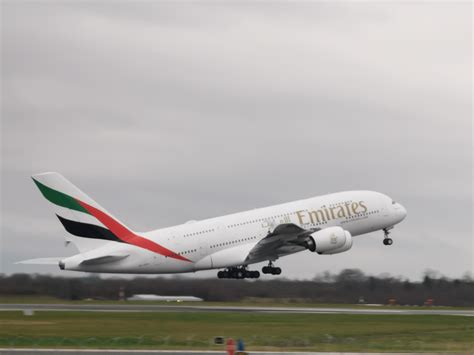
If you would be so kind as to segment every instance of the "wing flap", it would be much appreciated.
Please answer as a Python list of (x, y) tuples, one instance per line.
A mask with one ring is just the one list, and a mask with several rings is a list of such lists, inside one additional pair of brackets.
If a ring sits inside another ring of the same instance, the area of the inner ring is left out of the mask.
[(306, 249), (305, 245), (305, 241), (308, 235), (315, 232), (317, 229), (304, 229), (293, 223), (287, 223), (279, 225), (263, 239), (259, 241), (249, 253), (247, 257), (247, 262), (255, 262), (269, 260), (276, 260), (281, 256), (290, 254), (301, 251)]

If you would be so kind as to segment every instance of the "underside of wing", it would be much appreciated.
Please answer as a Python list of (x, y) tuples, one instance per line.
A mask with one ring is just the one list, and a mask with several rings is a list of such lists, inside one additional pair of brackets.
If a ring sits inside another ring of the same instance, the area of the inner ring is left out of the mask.
[(306, 242), (310, 234), (318, 230), (319, 229), (305, 229), (291, 223), (279, 224), (275, 229), (259, 242), (255, 246), (249, 253), (246, 260), (247, 262), (252, 263), (268, 260), (275, 260), (282, 256), (298, 252), (307, 249)]
[(129, 256), (128, 254), (115, 254), (111, 255), (106, 255), (89, 258), (84, 260), (79, 264), (84, 265), (95, 265), (113, 262), (124, 259), (125, 258)]

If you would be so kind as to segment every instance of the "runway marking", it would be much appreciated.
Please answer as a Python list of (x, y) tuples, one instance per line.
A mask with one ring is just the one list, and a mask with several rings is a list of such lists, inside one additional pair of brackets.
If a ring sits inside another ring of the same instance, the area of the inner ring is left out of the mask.
[(28, 325), (34, 326), (41, 325), (48, 325), (55, 324), (55, 322), (45, 321), (39, 321), (19, 320), (0, 320), (0, 326), (3, 325), (23, 325), (21, 326)]
[(235, 306), (186, 306), (164, 305), (129, 305), (125, 304), (117, 305), (103, 304), (105, 305), (93, 304), (88, 305), (84, 304), (77, 305), (59, 304), (0, 304), (0, 311), (23, 311), (27, 310), (42, 311), (68, 311), (91, 312), (248, 312), (302, 314), (360, 314), (367, 315), (371, 314), (380, 315), (442, 315), (465, 316), (474, 316), (474, 310), (441, 310), (433, 309), (429, 310), (409, 309), (370, 309), (313, 307), (315, 308), (285, 307), (257, 307)]

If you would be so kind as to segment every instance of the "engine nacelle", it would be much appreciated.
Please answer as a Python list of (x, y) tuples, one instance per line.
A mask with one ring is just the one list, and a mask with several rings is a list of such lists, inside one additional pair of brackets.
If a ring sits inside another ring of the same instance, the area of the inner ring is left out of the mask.
[(319, 253), (320, 254), (334, 254), (343, 252), (349, 250), (352, 246), (352, 237), (350, 233), (342, 228), (337, 226), (335, 227), (329, 227), (322, 230), (316, 232), (311, 235), (307, 241), (307, 247), (310, 251)]

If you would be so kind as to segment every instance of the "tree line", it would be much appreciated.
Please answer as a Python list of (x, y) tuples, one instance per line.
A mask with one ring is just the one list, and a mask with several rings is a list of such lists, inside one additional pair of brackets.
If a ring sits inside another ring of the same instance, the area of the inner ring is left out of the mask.
[(251, 298), (262, 301), (271, 300), (293, 302), (328, 303), (343, 303), (352, 304), (361, 302), (379, 304), (393, 303), (403, 305), (422, 305), (429, 299), (433, 300), (434, 305), (457, 306), (474, 306), (474, 281), (469, 273), (458, 279), (451, 279), (430, 271), (425, 272), (421, 281), (412, 281), (399, 277), (393, 277), (389, 275), (370, 276), (357, 269), (346, 269), (337, 274), (326, 272), (319, 274), (311, 280), (300, 281), (277, 278), (273, 280), (236, 280), (200, 279), (176, 277), (137, 277), (132, 279), (103, 277), (97, 275), (71, 278), (37, 274), (24, 274), (0, 275), (0, 295), (7, 296), (32, 295), (50, 296), (67, 300), (98, 299), (117, 300), (121, 292), (126, 297), (136, 294), (178, 295), (196, 296), (208, 301), (240, 301)]

